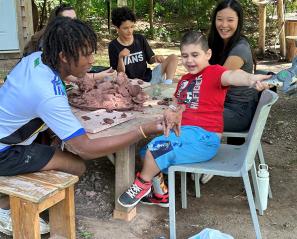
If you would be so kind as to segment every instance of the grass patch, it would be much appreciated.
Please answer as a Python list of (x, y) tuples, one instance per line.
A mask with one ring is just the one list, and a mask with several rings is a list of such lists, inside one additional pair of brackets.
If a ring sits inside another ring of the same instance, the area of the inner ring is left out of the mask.
[(81, 238), (85, 239), (89, 239), (93, 238), (94, 234), (93, 236), (93, 233), (86, 231), (80, 231), (79, 234)]
[(107, 50), (103, 50), (103, 51), (96, 52), (98, 53), (94, 56), (95, 60), (94, 64), (92, 65), (97, 65), (109, 67), (110, 63), (109, 65), (109, 58)]

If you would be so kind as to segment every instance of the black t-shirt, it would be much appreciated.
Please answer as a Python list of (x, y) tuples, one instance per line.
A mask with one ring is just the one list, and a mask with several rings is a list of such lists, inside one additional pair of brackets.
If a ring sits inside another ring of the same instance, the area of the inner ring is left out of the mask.
[(110, 64), (111, 67), (116, 70), (118, 65), (118, 57), (120, 52), (125, 48), (130, 49), (130, 55), (125, 57), (124, 56), (125, 72), (129, 78), (138, 78), (148, 82), (151, 80), (152, 74), (151, 69), (147, 67), (147, 65), (154, 54), (145, 37), (139, 34), (134, 34), (134, 39), (133, 43), (129, 46), (125, 46), (120, 44), (116, 39), (112, 40), (109, 44), (108, 50), (109, 54)]

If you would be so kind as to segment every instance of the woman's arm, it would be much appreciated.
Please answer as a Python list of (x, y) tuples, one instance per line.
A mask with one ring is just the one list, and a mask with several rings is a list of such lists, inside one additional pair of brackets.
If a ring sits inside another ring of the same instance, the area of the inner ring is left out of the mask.
[(234, 70), (241, 69), (241, 68), (244, 64), (244, 62), (242, 58), (238, 56), (228, 56), (223, 66), (227, 68), (229, 70)]

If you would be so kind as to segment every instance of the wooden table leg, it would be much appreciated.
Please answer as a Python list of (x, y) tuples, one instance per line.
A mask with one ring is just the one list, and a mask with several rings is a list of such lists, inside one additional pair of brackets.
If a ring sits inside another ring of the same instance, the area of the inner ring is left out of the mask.
[(121, 150), (116, 153), (115, 168), (115, 208), (113, 214), (113, 218), (122, 220), (131, 221), (136, 215), (136, 207), (132, 208), (126, 208), (121, 206), (117, 201), (119, 196), (131, 185), (134, 180), (135, 176), (135, 144), (134, 144)]
[(13, 238), (18, 239), (41, 239), (40, 234), (39, 215), (38, 204), (35, 204), (26, 200), (21, 199), (16, 197), (10, 196), (11, 215), (13, 228)]
[(75, 239), (75, 216), (74, 195), (74, 185), (71, 186), (65, 189), (65, 199), (64, 199), (58, 203), (53, 206), (49, 208), (49, 210), (50, 232), (51, 236), (58, 235), (64, 237), (68, 239)]

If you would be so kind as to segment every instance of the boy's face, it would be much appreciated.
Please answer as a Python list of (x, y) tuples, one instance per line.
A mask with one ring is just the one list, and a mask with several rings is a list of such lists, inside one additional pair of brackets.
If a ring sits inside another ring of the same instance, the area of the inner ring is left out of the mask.
[(94, 57), (92, 52), (91, 52), (86, 55), (83, 55), (80, 51), (78, 62), (74, 62), (74, 60), (73, 59), (67, 60), (62, 51), (59, 55), (60, 56), (60, 60), (61, 70), (60, 72), (64, 74), (64, 76), (72, 75), (76, 77), (80, 78), (84, 77), (87, 72), (91, 69), (92, 65), (94, 62)]
[(206, 51), (202, 50), (199, 44), (189, 44), (182, 46), (181, 51), (181, 53), (182, 63), (189, 73), (193, 74), (197, 74), (198, 73), (202, 70), (209, 65), (209, 60), (211, 56), (211, 50), (209, 49), (205, 52)]
[(123, 22), (122, 23), (119, 28), (117, 27), (116, 27), (118, 34), (121, 39), (125, 41), (129, 41), (133, 39), (133, 35), (135, 23), (129, 20)]

